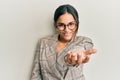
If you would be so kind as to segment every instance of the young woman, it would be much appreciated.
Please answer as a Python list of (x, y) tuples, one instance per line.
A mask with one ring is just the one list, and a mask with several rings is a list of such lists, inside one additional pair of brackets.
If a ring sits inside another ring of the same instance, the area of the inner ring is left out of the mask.
[(76, 36), (79, 26), (79, 18), (78, 14), (76, 10), (73, 6), (66, 4), (67, 5), (62, 5), (57, 8), (54, 15), (54, 23), (55, 27), (58, 32), (58, 34), (53, 35), (45, 37), (40, 39), (38, 43), (36, 53), (35, 55), (32, 73), (31, 80), (85, 80), (83, 73), (83, 64), (89, 61), (89, 55), (96, 52), (95, 48), (94, 50), (93, 48), (93, 44), (91, 39), (87, 37), (81, 36)]

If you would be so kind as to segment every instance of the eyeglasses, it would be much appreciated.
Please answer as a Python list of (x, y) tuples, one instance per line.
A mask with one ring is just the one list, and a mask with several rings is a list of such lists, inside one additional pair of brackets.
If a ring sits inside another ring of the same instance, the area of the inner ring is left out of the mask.
[(59, 23), (56, 25), (58, 29), (58, 30), (62, 30), (66, 29), (66, 27), (70, 29), (71, 30), (75, 29), (76, 25), (76, 23), (74, 22), (69, 22), (68, 24), (60, 23)]

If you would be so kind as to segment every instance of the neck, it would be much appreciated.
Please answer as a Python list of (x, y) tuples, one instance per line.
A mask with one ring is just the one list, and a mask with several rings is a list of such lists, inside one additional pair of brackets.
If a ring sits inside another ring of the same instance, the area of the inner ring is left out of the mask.
[(59, 36), (58, 40), (63, 43), (66, 44), (69, 42), (70, 42), (70, 40), (66, 40), (62, 38)]

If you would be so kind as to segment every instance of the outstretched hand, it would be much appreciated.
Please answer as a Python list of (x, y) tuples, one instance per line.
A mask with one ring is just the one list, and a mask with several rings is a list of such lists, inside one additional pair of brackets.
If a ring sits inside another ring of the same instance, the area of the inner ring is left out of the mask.
[(85, 50), (77, 52), (72, 53), (74, 52), (68, 52), (66, 56), (66, 62), (73, 65), (78, 65), (82, 63), (85, 63), (89, 61), (89, 55), (94, 54), (98, 51), (95, 49), (91, 49), (89, 50)]

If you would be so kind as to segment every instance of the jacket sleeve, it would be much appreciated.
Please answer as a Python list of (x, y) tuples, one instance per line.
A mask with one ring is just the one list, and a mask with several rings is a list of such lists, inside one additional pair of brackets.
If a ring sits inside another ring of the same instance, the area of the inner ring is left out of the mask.
[(30, 80), (42, 80), (41, 73), (40, 63), (39, 60), (40, 54), (40, 50), (41, 42), (39, 41), (37, 45), (34, 58), (32, 71)]
[(85, 50), (89, 50), (89, 49), (93, 48), (94, 45), (93, 44), (91, 39), (87, 37), (85, 37), (83, 41), (84, 47)]

